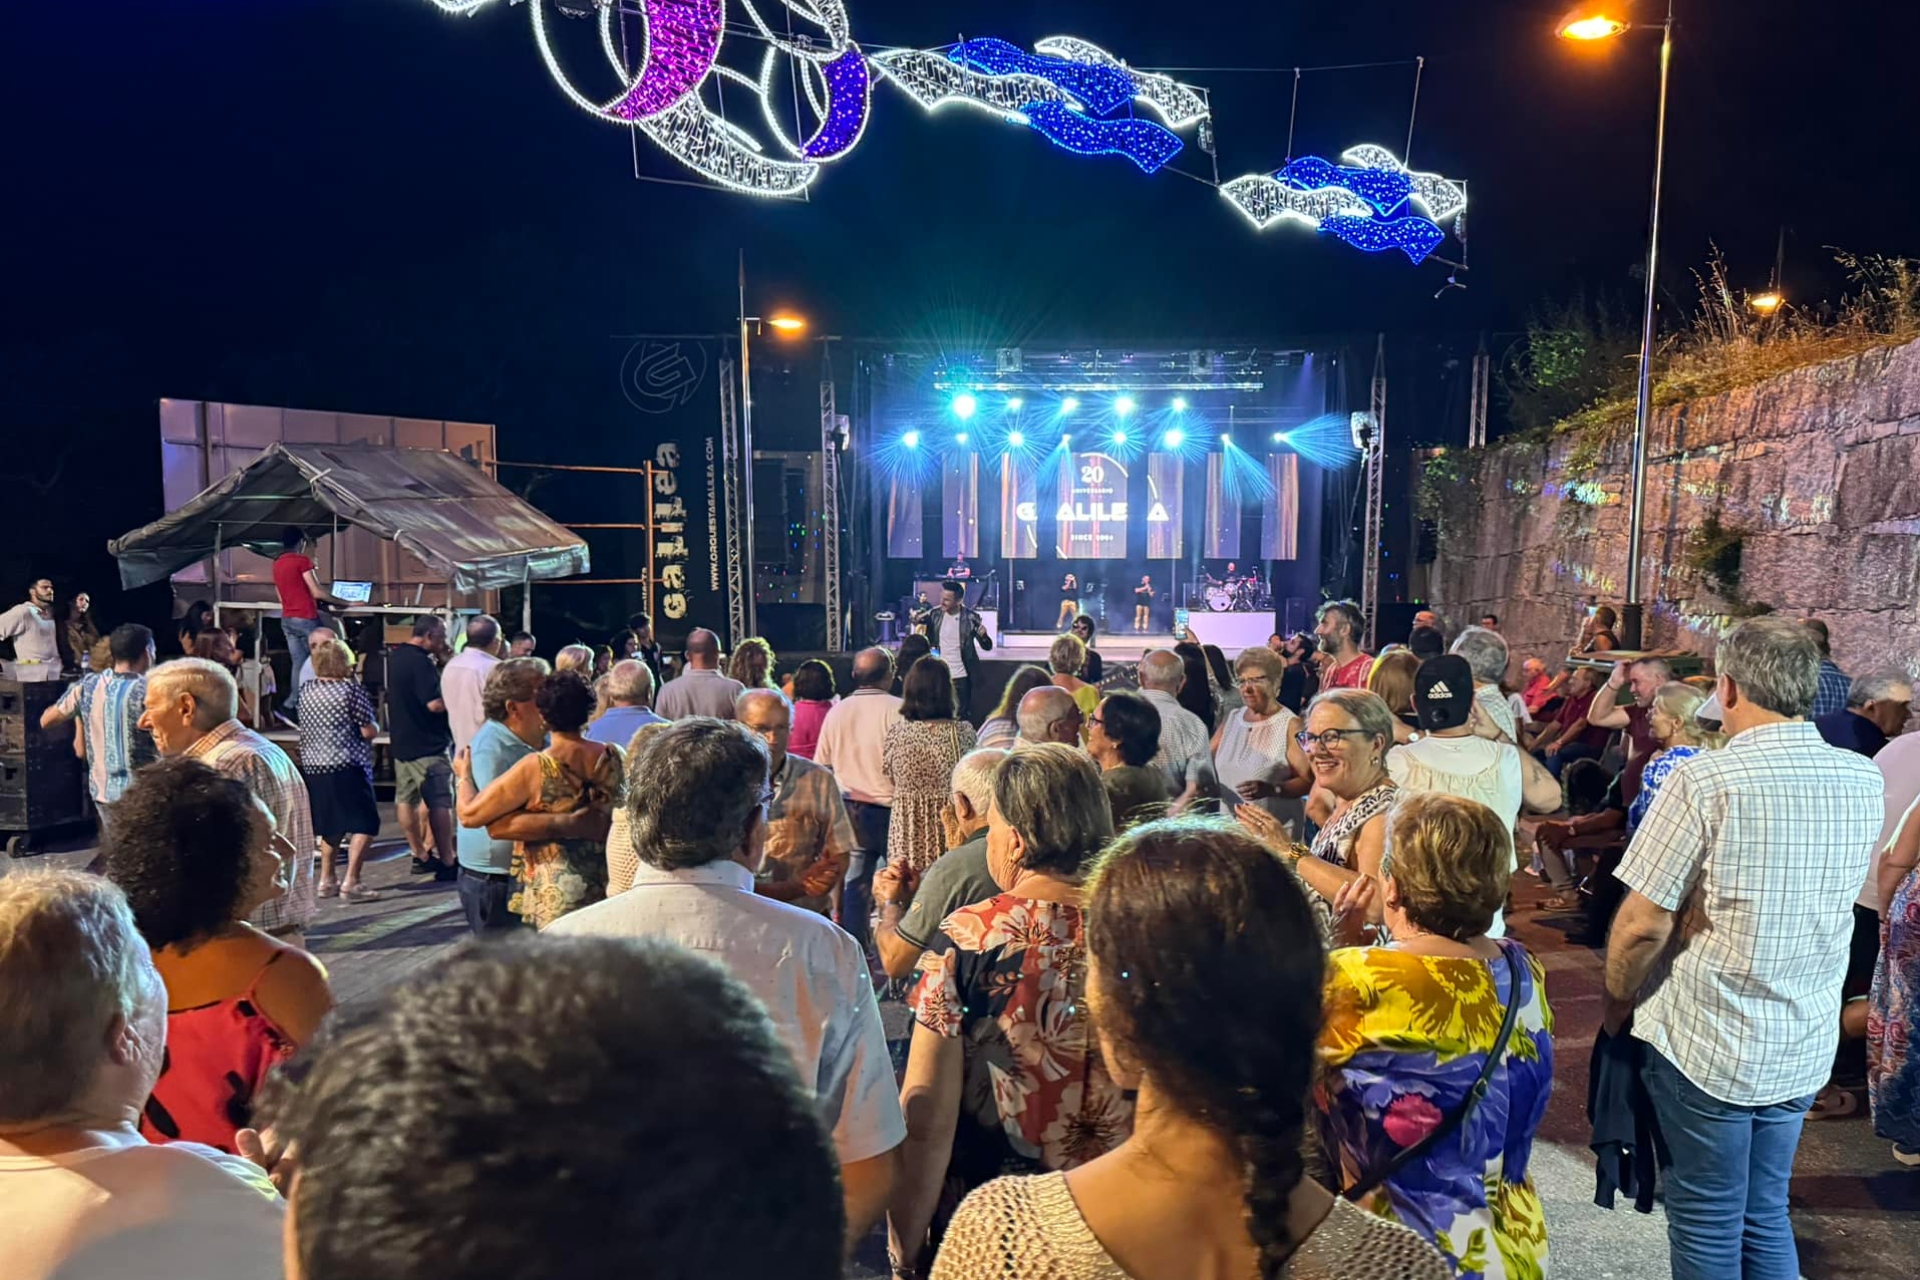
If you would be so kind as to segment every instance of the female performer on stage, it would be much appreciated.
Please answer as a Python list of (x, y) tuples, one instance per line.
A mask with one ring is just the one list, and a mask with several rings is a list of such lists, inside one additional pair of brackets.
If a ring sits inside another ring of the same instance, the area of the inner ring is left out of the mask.
[(1134, 592), (1136, 603), (1134, 621), (1134, 631), (1143, 633), (1149, 630), (1151, 605), (1153, 598), (1153, 591), (1150, 576), (1142, 576), (1141, 584)]
[(1079, 614), (1079, 584), (1075, 575), (1068, 571), (1063, 580), (1061, 605), (1056, 624), (1056, 630), (1065, 631)]

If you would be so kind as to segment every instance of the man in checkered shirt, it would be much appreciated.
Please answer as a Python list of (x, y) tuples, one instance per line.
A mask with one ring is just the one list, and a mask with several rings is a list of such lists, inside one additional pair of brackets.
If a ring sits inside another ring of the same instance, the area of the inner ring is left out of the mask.
[(161, 664), (148, 672), (142, 728), (151, 733), (159, 755), (196, 758), (225, 776), (242, 781), (273, 816), (276, 831), (293, 846), (286, 893), (261, 905), (248, 921), (270, 935), (304, 949), (306, 927), (316, 913), (316, 885), (313, 867), (315, 844), (308, 791), (300, 774), (284, 750), (234, 719), (238, 688), (228, 670), (207, 659), (185, 658)]
[(1687, 759), (1669, 774), (1615, 874), (1630, 891), (1613, 924), (1607, 960), (1607, 1031), (1618, 1032), (1631, 1016), (1633, 1035), (1645, 1044), (1644, 1078), (1673, 1158), (1665, 1196), (1674, 1280), (1792, 1280), (1800, 1274), (1788, 1213), (1788, 1185), (1804, 1116), (1831, 1068), (1855, 902), (1882, 822), (1884, 781), (1870, 760), (1826, 745), (1808, 719), (1818, 682), (1820, 654), (1812, 636), (1799, 622), (1762, 617), (1742, 623), (1723, 638), (1717, 650), (1716, 710), (1731, 740), (1725, 749)]

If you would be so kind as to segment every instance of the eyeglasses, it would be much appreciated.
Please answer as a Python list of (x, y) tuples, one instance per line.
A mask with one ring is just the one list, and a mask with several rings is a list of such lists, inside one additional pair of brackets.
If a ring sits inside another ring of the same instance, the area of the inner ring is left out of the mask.
[(1094, 715), (1086, 718), (1086, 723), (1090, 725), (1099, 726), (1104, 726), (1104, 718), (1098, 715)]
[(1342, 738), (1349, 736), (1365, 738), (1372, 736), (1363, 730), (1328, 730), (1316, 735), (1306, 731), (1301, 731), (1295, 734), (1295, 740), (1302, 750), (1310, 750), (1316, 745), (1323, 751), (1331, 751), (1340, 744)]

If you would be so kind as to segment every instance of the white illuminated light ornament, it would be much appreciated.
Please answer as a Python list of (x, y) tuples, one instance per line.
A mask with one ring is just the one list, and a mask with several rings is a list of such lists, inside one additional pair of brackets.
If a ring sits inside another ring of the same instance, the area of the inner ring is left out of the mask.
[(870, 60), (876, 68), (929, 112), (958, 102), (1025, 122), (1018, 109), (1040, 100), (1068, 104), (1070, 96), (1047, 80), (1027, 74), (989, 75), (966, 68), (935, 51), (897, 50), (873, 54)]
[(1153, 108), (1171, 128), (1179, 129), (1211, 116), (1205, 97), (1193, 89), (1163, 74), (1138, 71), (1121, 59), (1102, 48), (1080, 38), (1071, 36), (1056, 36), (1039, 40), (1034, 47), (1038, 53), (1096, 66), (1110, 66), (1123, 71), (1134, 80), (1137, 99)]
[[(625, 89), (609, 100), (597, 100), (584, 93), (561, 66), (549, 33), (547, 7), (554, 0), (527, 0), (536, 44), (553, 80), (570, 100), (597, 119), (637, 129), (678, 161), (718, 185), (747, 194), (796, 197), (816, 179), (822, 163), (845, 155), (862, 136), (871, 107), (871, 81), (864, 56), (852, 39), (843, 0), (781, 0), (786, 8), (824, 33), (804, 43), (778, 39), (763, 60), (758, 81), (716, 63), (724, 32), (724, 0), (642, 0), (646, 55), (638, 69), (629, 66), (616, 37), (613, 4), (600, 7), (598, 15), (601, 50)], [(751, 135), (707, 105), (701, 91), (721, 80), (733, 80), (761, 102), (762, 111), (787, 159), (768, 155)], [(770, 102), (775, 60), (783, 53), (793, 62), (795, 75), (820, 120), (812, 137), (790, 138)], [(446, 12), (468, 13), (488, 0), (431, 0)], [(767, 24), (750, 2), (742, 0), (755, 25), (767, 31)]]
[[(1408, 188), (1392, 208), (1378, 207), (1364, 195), (1342, 185), (1328, 185), (1305, 190), (1282, 179), (1305, 165), (1314, 165), (1321, 174), (1334, 172), (1325, 162), (1310, 157), (1295, 161), (1277, 174), (1248, 174), (1224, 183), (1220, 189), (1223, 196), (1259, 230), (1281, 220), (1292, 220), (1323, 231), (1369, 253), (1398, 248), (1418, 263), (1445, 237), (1437, 224), (1464, 212), (1467, 201), (1464, 185), (1437, 174), (1410, 171), (1386, 148), (1368, 143), (1349, 148), (1342, 156), (1350, 170), (1367, 170), (1403, 176)], [(1407, 204), (1419, 205), (1433, 223), (1407, 212)], [(1379, 185), (1352, 174), (1347, 181), (1372, 188)]]

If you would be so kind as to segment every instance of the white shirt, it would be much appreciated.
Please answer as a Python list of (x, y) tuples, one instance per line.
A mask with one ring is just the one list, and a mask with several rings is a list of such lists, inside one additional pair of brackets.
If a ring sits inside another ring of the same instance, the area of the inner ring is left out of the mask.
[(1210, 734), (1208, 726), (1196, 715), (1179, 704), (1175, 696), (1159, 689), (1142, 689), (1140, 694), (1154, 705), (1161, 718), (1161, 731), (1158, 750), (1150, 762), (1151, 766), (1166, 769), (1174, 780), (1176, 793), (1185, 787), (1188, 766), (1197, 757), (1210, 757)]
[(62, 664), (58, 651), (55, 621), (50, 614), (28, 600), (0, 614), (0, 639), (14, 641), (15, 660), (8, 667), (19, 669), (13, 678), (25, 681), (50, 681), (59, 679)]
[(445, 706), (455, 752), (467, 747), (486, 719), (482, 704), (482, 693), (487, 677), (500, 660), (481, 649), (469, 647), (450, 660), (441, 672), (441, 696)]
[(1518, 744), (1517, 720), (1510, 701), (1501, 692), (1497, 685), (1476, 684), (1474, 692), (1475, 701), (1482, 707), (1492, 722), (1509, 738)]
[(1877, 882), (1884, 853), (1895, 842), (1903, 819), (1920, 795), (1920, 732), (1893, 738), (1872, 760), (1882, 774), (1884, 783), (1884, 813), (1882, 830), (1874, 846), (1867, 877), (1857, 903), (1879, 914), (1883, 909)]
[(1883, 779), (1870, 760), (1824, 744), (1812, 723), (1797, 721), (1761, 726), (1736, 735), (1725, 749), (1683, 760), (1662, 784), (1615, 874), (1621, 881), (1662, 908), (1680, 914), (1673, 943), (1641, 992), (1632, 1032), (1666, 1056), (1697, 1088), (1728, 1104), (1759, 1108), (1814, 1094), (1830, 1077), (1853, 920), (1852, 913), (1883, 818)]
[(149, 1144), (136, 1134), (116, 1134), (114, 1144), (48, 1157), (0, 1154), (0, 1275), (17, 1280), (281, 1280), (283, 1203), (264, 1174), (245, 1160), (194, 1143)]
[[(1523, 803), (1524, 775), (1517, 747), (1471, 735), (1463, 737), (1441, 737), (1426, 735), (1413, 742), (1392, 747), (1386, 758), (1387, 773), (1403, 791), (1441, 793), (1477, 801), (1492, 810), (1511, 834)], [(1497, 910), (1486, 936), (1496, 938), (1505, 937), (1503, 910)]]
[(897, 719), (902, 700), (882, 690), (859, 689), (831, 708), (822, 723), (813, 761), (833, 770), (842, 792), (851, 800), (891, 807), (894, 785), (882, 766), (882, 751), (888, 727)]
[(938, 649), (954, 680), (965, 678), (967, 673), (962, 658), (963, 636), (963, 614), (947, 614), (942, 612), (938, 615)]
[(642, 863), (630, 890), (565, 916), (547, 928), (547, 935), (667, 939), (723, 964), (766, 1006), (779, 1037), (793, 1055), (803, 1080), (812, 1088), (842, 1164), (871, 1158), (898, 1147), (907, 1135), (885, 1037), (864, 954), (853, 938), (822, 915), (755, 894), (752, 874), (737, 862), (725, 861), (667, 872)]

